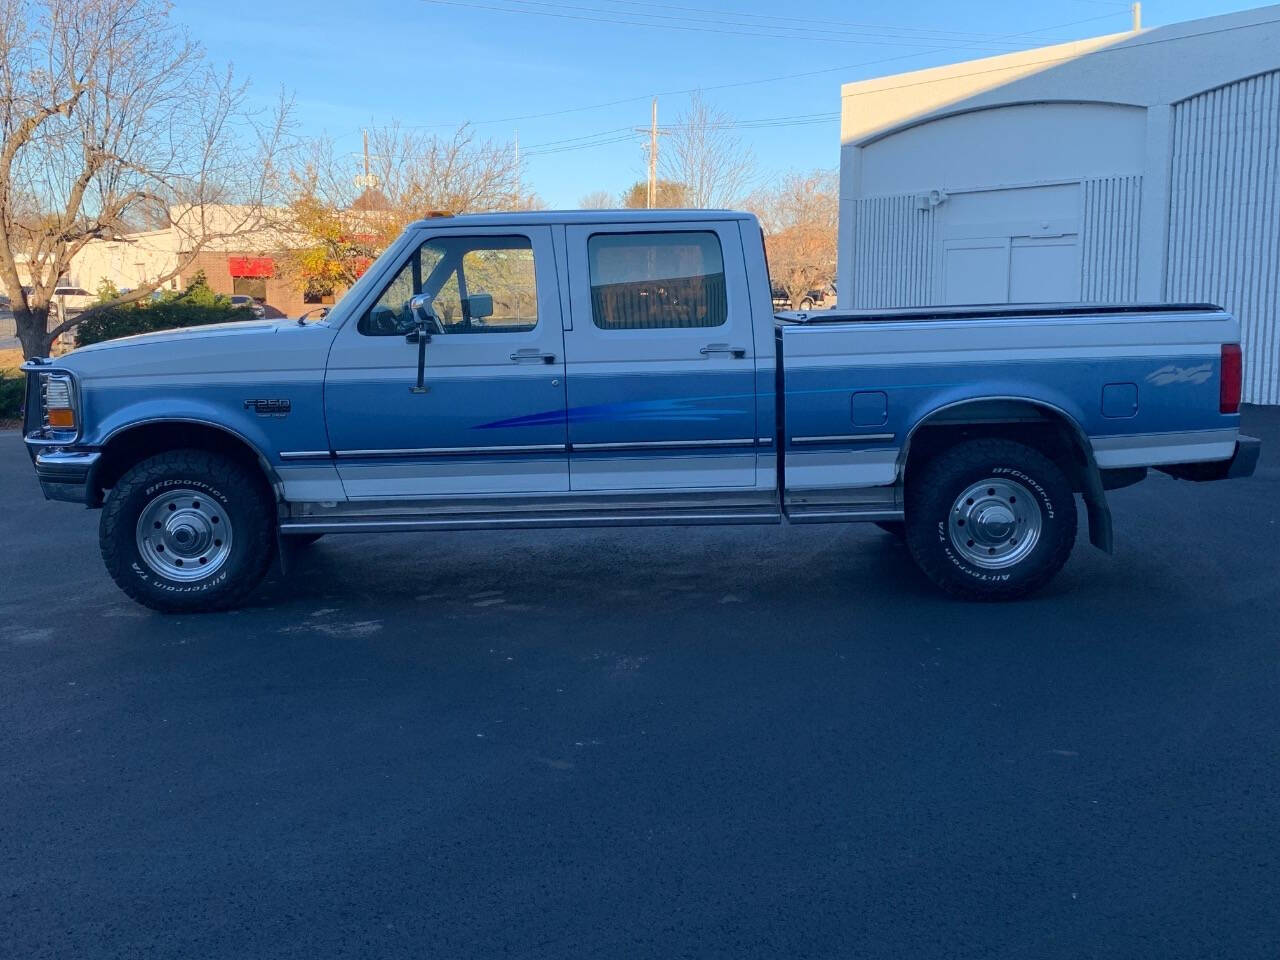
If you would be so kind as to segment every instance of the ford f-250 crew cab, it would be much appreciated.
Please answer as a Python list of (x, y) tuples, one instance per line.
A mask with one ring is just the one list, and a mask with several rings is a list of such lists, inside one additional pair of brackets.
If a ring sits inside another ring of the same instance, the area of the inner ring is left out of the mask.
[(1241, 364), (1238, 322), (1214, 306), (1013, 306), (774, 315), (760, 227), (750, 215), (719, 211), (603, 211), (463, 216), (413, 223), (321, 322), (251, 321), (119, 339), (30, 364), (25, 435), (46, 497), (101, 506), (100, 546), (108, 571), (127, 595), (158, 610), (181, 611), (230, 606), (254, 589), (278, 548), (330, 533), (645, 524), (876, 522), (903, 536), (917, 565), (939, 586), (961, 597), (1007, 600), (1044, 585), (1062, 566), (1077, 539), (1076, 495), (1081, 496), (1093, 544), (1111, 549), (1106, 489), (1138, 481), (1150, 466), (1193, 480), (1251, 474), (1259, 443), (1238, 435)]

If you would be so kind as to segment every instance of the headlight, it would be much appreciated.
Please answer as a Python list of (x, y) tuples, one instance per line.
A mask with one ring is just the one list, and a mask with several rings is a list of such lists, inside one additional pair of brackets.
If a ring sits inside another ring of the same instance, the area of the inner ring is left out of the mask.
[(74, 402), (74, 394), (70, 377), (53, 374), (41, 374), (41, 390), (43, 417), (43, 424), (46, 428), (61, 429), (76, 429), (76, 420)]

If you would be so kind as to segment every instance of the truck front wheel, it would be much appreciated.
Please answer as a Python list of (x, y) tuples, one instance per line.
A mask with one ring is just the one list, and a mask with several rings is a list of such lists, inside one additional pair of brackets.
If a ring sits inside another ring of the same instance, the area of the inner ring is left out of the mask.
[(193, 612), (227, 608), (238, 603), (259, 583), (269, 565), (273, 549), (273, 506), (264, 480), (238, 462), (219, 454), (200, 450), (178, 450), (155, 455), (130, 468), (115, 485), (103, 509), (99, 533), (100, 547), (107, 570), (120, 588), (135, 601), (162, 612)]
[(1077, 515), (1072, 487), (1061, 469), (1037, 450), (1006, 439), (971, 440), (951, 447), (920, 467), (917, 477), (907, 477), (905, 513), (907, 545), (916, 564), (936, 584), (952, 595), (971, 600), (1009, 600), (1025, 596), (1047, 583), (1064, 566), (1076, 539)]

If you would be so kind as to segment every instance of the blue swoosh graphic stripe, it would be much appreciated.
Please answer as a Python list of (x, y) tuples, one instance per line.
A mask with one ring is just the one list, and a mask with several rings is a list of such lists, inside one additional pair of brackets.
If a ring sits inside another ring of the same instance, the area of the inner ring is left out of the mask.
[(624, 401), (614, 403), (555, 409), (476, 425), (474, 429), (494, 429), (529, 426), (539, 426), (560, 423), (673, 421), (694, 422), (716, 421), (724, 417), (740, 416), (751, 412), (750, 407), (728, 406), (726, 402), (746, 400), (754, 403), (754, 393), (724, 396), (673, 398), (638, 401)]

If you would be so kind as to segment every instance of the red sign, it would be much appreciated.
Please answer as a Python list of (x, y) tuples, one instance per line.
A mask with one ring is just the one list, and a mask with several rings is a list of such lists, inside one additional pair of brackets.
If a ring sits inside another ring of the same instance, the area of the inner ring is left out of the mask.
[(229, 272), (232, 277), (249, 278), (267, 278), (272, 276), (274, 272), (274, 266), (273, 259), (269, 257), (228, 257)]

